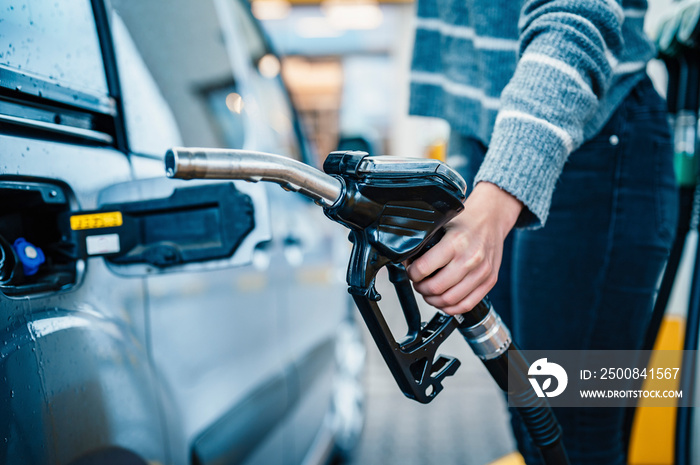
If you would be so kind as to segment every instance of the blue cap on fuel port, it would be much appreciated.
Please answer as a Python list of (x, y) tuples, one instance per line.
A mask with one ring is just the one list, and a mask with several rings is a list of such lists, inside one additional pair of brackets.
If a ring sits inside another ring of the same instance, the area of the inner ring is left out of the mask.
[(13, 247), (23, 267), (24, 275), (29, 276), (36, 274), (41, 264), (45, 263), (45, 256), (42, 250), (38, 247), (32, 244), (25, 239), (21, 237), (14, 241)]

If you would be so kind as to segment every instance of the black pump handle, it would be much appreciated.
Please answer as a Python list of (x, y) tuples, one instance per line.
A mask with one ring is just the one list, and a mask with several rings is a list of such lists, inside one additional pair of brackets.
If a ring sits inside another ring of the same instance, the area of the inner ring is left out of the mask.
[[(457, 327), (457, 320), (439, 311), (426, 325), (421, 325), (421, 317), (417, 302), (405, 268), (402, 264), (393, 263), (382, 257), (366, 239), (362, 232), (352, 230), (349, 236), (354, 243), (349, 274), (356, 267), (366, 267), (361, 274), (368, 285), (350, 285), (349, 290), (380, 352), (402, 392), (408, 397), (422, 403), (428, 403), (443, 389), (442, 381), (455, 373), (461, 362), (455, 358), (436, 354), (438, 347)], [(400, 303), (408, 328), (406, 335), (400, 341), (394, 337), (377, 303), (382, 298), (373, 286), (378, 272), (382, 267), (386, 267)]]

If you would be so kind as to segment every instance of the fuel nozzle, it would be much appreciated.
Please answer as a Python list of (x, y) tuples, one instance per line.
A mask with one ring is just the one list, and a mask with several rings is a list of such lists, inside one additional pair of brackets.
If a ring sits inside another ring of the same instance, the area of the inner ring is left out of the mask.
[[(389, 156), (369, 156), (366, 152), (348, 151), (330, 153), (324, 164), (325, 173), (294, 160), (276, 155), (250, 151), (194, 148), (172, 148), (165, 156), (166, 175), (173, 178), (237, 179), (274, 182), (286, 189), (298, 192), (312, 199), (322, 206), (327, 217), (349, 228), (353, 249), (347, 273), (348, 288), (372, 336), (402, 392), (408, 397), (423, 403), (430, 402), (442, 389), (442, 380), (456, 371), (460, 363), (456, 358), (436, 354), (440, 345), (457, 326), (456, 320), (440, 312), (423, 325), (414, 293), (402, 262), (419, 254), (435, 240), (445, 224), (462, 210), (467, 188), (462, 177), (440, 161)], [(392, 334), (378, 305), (381, 297), (375, 288), (376, 275), (383, 266), (387, 268), (402, 307), (408, 328), (407, 334), (398, 339)]]
[(674, 146), (674, 168), (678, 185), (682, 187), (692, 187), (697, 184), (698, 174), (697, 136), (698, 114), (700, 107), (700, 53), (698, 47), (700, 43), (700, 5), (691, 4), (673, 16), (662, 22), (658, 30), (656, 41), (659, 57), (665, 62), (668, 73), (667, 100), (670, 121), (674, 132), (673, 140)]
[[(272, 181), (311, 198), (323, 207), (327, 217), (349, 228), (353, 248), (347, 274), (348, 291), (352, 296), (378, 349), (404, 395), (421, 403), (431, 402), (443, 388), (442, 381), (456, 372), (460, 363), (456, 358), (436, 353), (439, 347), (455, 329), (459, 330), (502, 389), (528, 407), (523, 418), (536, 444), (542, 448), (547, 464), (568, 464), (561, 445), (559, 427), (545, 401), (535, 396), (527, 379), (527, 364), (510, 337), (510, 333), (488, 301), (483, 301), (469, 313), (454, 317), (438, 311), (426, 324), (422, 322), (415, 295), (402, 262), (418, 256), (439, 240), (447, 223), (463, 210), (468, 186), (459, 174), (440, 161), (389, 156), (370, 156), (364, 152), (348, 151), (330, 153), (324, 164), (324, 173), (301, 163), (281, 156), (238, 150), (190, 149), (176, 148), (166, 154), (166, 174), (175, 178), (241, 179), (252, 181)], [(399, 340), (393, 335), (378, 304), (381, 297), (374, 287), (377, 274), (383, 267), (387, 268), (407, 323), (407, 333)], [(515, 366), (517, 374), (524, 371), (524, 381), (509, 387), (508, 376), (510, 366)]]

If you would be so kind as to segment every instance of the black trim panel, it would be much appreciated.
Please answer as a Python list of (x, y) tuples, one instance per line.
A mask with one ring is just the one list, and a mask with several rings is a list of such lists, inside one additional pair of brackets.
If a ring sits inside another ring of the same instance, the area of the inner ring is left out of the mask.
[(58, 124), (39, 121), (31, 119), (0, 114), (0, 123), (12, 124), (24, 127), (52, 132), (57, 134), (89, 140), (105, 144), (112, 144), (113, 138), (108, 134), (97, 131)]
[(128, 154), (128, 144), (122, 100), (122, 96), (117, 63), (111, 32), (109, 10), (104, 0), (93, 0), (91, 1), (97, 27), (97, 31), (105, 69), (107, 84), (109, 92), (115, 103), (115, 107), (117, 111), (115, 114), (115, 140), (117, 149)]
[(116, 104), (114, 100), (104, 95), (94, 94), (65, 87), (44, 78), (19, 71), (13, 68), (0, 64), (0, 88), (6, 95), (21, 98), (20, 95), (29, 95), (42, 100), (46, 99), (73, 107), (77, 107), (112, 116), (116, 115)]

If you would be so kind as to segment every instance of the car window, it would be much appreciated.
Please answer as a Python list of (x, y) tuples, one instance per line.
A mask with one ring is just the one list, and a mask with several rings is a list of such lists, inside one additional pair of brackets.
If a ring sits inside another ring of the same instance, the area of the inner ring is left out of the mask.
[(104, 95), (108, 93), (104, 68), (93, 13), (89, 0), (76, 0), (69, 2), (50, 0), (33, 0), (21, 2), (3, 2), (0, 24), (0, 64), (17, 71), (34, 75), (66, 88)]
[(169, 0), (166, 5), (160, 0), (114, 0), (110, 3), (114, 6), (113, 35), (124, 99), (125, 117), (129, 131), (130, 151), (162, 156), (166, 148), (173, 145), (240, 148), (244, 144), (246, 105), (231, 105), (238, 94), (237, 86), (218, 20), (216, 9), (211, 1)]
[(244, 47), (253, 69), (250, 86), (253, 88), (256, 108), (261, 114), (261, 120), (266, 124), (271, 136), (264, 139), (269, 146), (266, 150), (282, 154), (299, 160), (308, 161), (308, 155), (301, 152), (307, 147), (300, 147), (301, 136), (296, 116), (291, 105), (289, 97), (280, 77), (281, 65), (279, 60), (270, 50), (258, 24), (252, 15), (249, 4), (247, 0), (228, 0), (234, 19), (233, 23)]
[(264, 38), (255, 22), (250, 11), (249, 3), (245, 0), (230, 0), (235, 24), (246, 50), (248, 55), (251, 59), (253, 64), (257, 64), (260, 59), (268, 53), (268, 48)]
[(182, 140), (177, 123), (170, 108), (140, 55), (121, 17), (115, 13), (112, 17), (112, 33), (115, 53), (120, 75), (123, 107), (126, 115), (125, 122), (130, 146), (132, 151), (147, 154), (162, 154), (170, 147), (182, 145)]
[[(232, 21), (221, 21), (215, 0), (171, 0), (164, 9), (162, 0), (113, 0), (112, 32), (119, 70), (130, 151), (160, 156), (172, 145), (243, 148), (273, 152), (303, 160), (296, 118), (279, 75), (279, 60), (269, 52), (264, 38), (250, 11), (250, 5), (244, 0), (227, 0)], [(227, 35), (222, 27), (236, 29)]]

